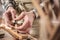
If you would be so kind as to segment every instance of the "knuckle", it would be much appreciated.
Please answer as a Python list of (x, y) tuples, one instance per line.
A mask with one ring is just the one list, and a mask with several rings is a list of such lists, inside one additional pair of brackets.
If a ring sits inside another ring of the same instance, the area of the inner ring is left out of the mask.
[(11, 10), (11, 12), (16, 13), (16, 10)]
[(25, 12), (20, 13), (23, 14), (25, 14)]
[(15, 12), (15, 10), (10, 10), (13, 12)]
[(3, 16), (7, 15), (5, 14), (7, 13), (3, 13)]

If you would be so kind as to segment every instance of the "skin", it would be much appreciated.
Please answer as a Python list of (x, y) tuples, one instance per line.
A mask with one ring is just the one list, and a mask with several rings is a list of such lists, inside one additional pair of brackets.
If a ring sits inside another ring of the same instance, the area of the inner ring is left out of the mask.
[(16, 10), (11, 7), (9, 7), (3, 14), (4, 20), (6, 25), (10, 26), (8, 27), (13, 27), (14, 24), (11, 22), (15, 17), (16, 13)]
[(20, 26), (15, 29), (25, 32), (23, 33), (27, 33), (29, 30), (26, 29), (33, 27), (32, 26), (32, 24), (35, 16), (32, 11), (28, 12), (22, 12), (16, 19), (16, 14), (17, 14), (15, 9), (13, 7), (9, 7), (4, 13), (3, 15), (4, 19), (6, 25), (10, 27), (14, 27), (14, 26), (13, 22), (10, 21), (14, 20), (18, 20), (16, 21), (23, 19), (24, 19), (24, 23)]
[(34, 19), (34, 15), (32, 11), (28, 12), (23, 12), (16, 18), (15, 19), (15, 20), (19, 20), (24, 19), (24, 23), (20, 26), (16, 28), (19, 30), (22, 31), (26, 32), (25, 33), (29, 31), (29, 30), (26, 29), (33, 27), (32, 26), (32, 24)]

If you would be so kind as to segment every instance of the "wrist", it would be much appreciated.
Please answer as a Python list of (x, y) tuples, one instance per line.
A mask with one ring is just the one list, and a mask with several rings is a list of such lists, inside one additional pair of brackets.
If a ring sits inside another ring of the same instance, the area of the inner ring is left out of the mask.
[(30, 13), (31, 13), (33, 18), (35, 18), (35, 15), (33, 11), (30, 11)]

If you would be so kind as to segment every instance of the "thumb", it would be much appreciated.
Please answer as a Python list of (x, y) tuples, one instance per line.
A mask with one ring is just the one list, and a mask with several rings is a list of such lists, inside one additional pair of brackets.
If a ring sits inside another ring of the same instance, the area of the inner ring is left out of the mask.
[(11, 10), (12, 18), (13, 19), (17, 18), (16, 17), (16, 11), (15, 10)]

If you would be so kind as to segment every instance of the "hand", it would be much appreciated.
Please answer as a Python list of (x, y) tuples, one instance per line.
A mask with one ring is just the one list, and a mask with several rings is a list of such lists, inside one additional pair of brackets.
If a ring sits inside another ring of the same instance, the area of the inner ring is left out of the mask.
[(24, 23), (20, 26), (15, 29), (17, 29), (21, 31), (19, 32), (26, 33), (30, 30), (30, 29), (32, 26), (33, 21), (34, 19), (34, 15), (32, 11), (28, 12), (23, 12), (14, 20), (18, 20), (16, 21), (23, 19), (24, 21)]
[(3, 14), (4, 20), (6, 25), (10, 27), (13, 27), (14, 25), (12, 21), (15, 17), (16, 13), (15, 9), (13, 7), (9, 7)]

